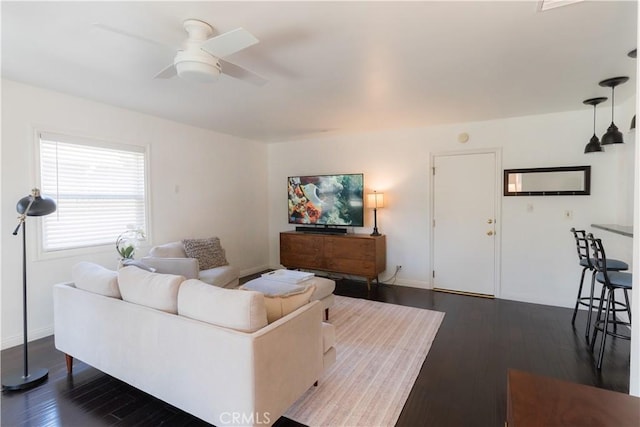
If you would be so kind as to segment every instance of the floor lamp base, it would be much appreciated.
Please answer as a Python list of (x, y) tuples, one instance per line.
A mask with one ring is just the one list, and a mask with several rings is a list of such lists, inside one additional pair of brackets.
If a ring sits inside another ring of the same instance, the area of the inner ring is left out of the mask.
[(7, 377), (2, 379), (2, 384), (3, 390), (25, 390), (36, 386), (45, 381), (48, 376), (48, 369), (43, 368), (33, 370), (26, 378), (21, 374), (8, 375)]

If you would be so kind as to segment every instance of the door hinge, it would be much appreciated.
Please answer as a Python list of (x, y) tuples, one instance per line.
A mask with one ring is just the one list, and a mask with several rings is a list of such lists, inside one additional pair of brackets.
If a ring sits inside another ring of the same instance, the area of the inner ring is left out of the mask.
[(432, 226), (435, 227), (436, 225), (436, 223), (435, 218), (432, 223)]
[(435, 278), (435, 270), (432, 270), (432, 277)]
[(434, 176), (436, 172), (436, 168), (434, 167), (432, 167), (432, 173)]

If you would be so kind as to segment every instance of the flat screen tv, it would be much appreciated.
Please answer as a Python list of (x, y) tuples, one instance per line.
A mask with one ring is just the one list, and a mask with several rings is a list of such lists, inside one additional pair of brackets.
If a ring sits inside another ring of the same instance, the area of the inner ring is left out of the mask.
[(336, 175), (295, 176), (288, 177), (288, 216), (290, 224), (307, 224), (319, 226), (347, 226), (360, 227), (364, 225), (363, 198), (364, 184), (363, 174), (338, 174)]

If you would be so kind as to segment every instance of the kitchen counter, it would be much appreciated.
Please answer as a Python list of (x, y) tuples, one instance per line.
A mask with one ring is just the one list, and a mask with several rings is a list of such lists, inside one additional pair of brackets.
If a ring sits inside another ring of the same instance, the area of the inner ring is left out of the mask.
[(627, 226), (615, 224), (591, 224), (591, 227), (604, 230), (625, 236), (629, 237), (633, 237), (633, 226)]

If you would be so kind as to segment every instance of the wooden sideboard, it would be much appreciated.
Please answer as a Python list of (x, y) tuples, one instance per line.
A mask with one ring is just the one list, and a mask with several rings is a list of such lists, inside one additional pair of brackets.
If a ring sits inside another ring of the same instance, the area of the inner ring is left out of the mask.
[(384, 235), (374, 236), (359, 234), (350, 234), (340, 235), (307, 233), (291, 231), (280, 233), (280, 263), (287, 268), (299, 268), (348, 274), (366, 278), (369, 290), (371, 280), (377, 279), (379, 274), (386, 270), (386, 239)]
[(640, 398), (621, 393), (580, 384), (576, 384), (552, 378), (540, 376), (530, 373), (509, 369), (508, 375), (507, 419), (505, 427), (571, 426), (579, 427), (586, 426), (640, 426)]

